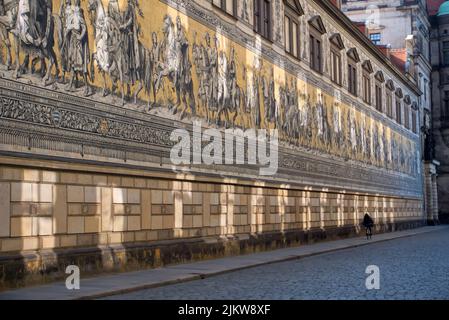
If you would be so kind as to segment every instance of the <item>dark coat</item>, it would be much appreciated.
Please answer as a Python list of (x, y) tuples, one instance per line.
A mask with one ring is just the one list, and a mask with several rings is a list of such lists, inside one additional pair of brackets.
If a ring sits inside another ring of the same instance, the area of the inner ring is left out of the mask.
[(368, 227), (372, 227), (374, 226), (374, 222), (372, 218), (368, 215), (370, 214), (365, 214), (363, 222), (363, 225), (368, 228)]

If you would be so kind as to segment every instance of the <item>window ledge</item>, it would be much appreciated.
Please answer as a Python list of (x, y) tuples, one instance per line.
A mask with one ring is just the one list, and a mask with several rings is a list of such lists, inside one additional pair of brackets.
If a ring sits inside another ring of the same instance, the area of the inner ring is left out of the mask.
[(298, 61), (302, 61), (302, 59), (298, 57), (295, 56), (284, 49), (286, 56), (290, 58), (295, 59), (293, 60), (300, 62)]
[(221, 8), (212, 3), (212, 7), (214, 11), (215, 12), (235, 21), (237, 21), (239, 20), (237, 16), (229, 13), (224, 10)]

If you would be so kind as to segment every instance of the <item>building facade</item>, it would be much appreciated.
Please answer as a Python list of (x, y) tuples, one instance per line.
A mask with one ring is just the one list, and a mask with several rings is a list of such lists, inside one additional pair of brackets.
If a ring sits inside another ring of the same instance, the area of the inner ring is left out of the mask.
[(447, 223), (449, 214), (449, 144), (449, 60), (448, 56), (449, 40), (449, 3), (446, 1), (440, 1), (440, 6), (438, 11), (434, 11), (431, 17), (432, 26), (431, 39), (431, 51), (433, 72), (432, 73), (432, 95), (434, 100), (433, 111), (433, 133), (434, 138), (433, 145), (433, 150), (428, 150), (435, 153), (437, 158), (441, 163), (438, 172), (438, 186), (439, 204), (442, 220)]
[[(430, 138), (426, 138), (432, 130), (432, 97), (431, 76), (432, 72), (430, 46), (430, 33), (431, 27), (428, 15), (428, 3), (424, 0), (399, 0), (391, 1), (379, 0), (361, 1), (345, 0), (342, 5), (342, 9), (348, 17), (355, 21), (364, 23), (366, 28), (366, 34), (376, 45), (385, 47), (391, 60), (401, 68), (411, 80), (417, 84), (423, 94), (420, 98), (418, 104), (421, 111), (422, 137), (421, 143), (424, 149)], [(438, 210), (437, 202), (436, 184), (437, 177), (436, 172), (439, 162), (430, 154), (423, 154), (423, 158), (426, 176), (424, 186), (425, 192), (429, 197), (426, 201), (426, 211), (430, 222), (437, 221)]]
[[(3, 286), (12, 286), (18, 275), (7, 270), (21, 270), (23, 282), (42, 281), (46, 274), (63, 274), (65, 264), (75, 259), (84, 270), (121, 270), (260, 250), (359, 233), (364, 213), (371, 212), (379, 232), (423, 225), (428, 218), (424, 211), (424, 172), (420, 131), (422, 124), (421, 90), (418, 85), (387, 58), (331, 1), (259, 0), (232, 1), (182, 0), (116, 1), (6, 0), (1, 14), (3, 71), (0, 81), (0, 157), (1, 161), (0, 202), (0, 250), (4, 267), (0, 278)], [(218, 161), (210, 165), (173, 166), (170, 156), (173, 146), (172, 131), (181, 128), (194, 132), (193, 120), (202, 121), (203, 128), (277, 129), (279, 134), (279, 169), (274, 176), (261, 176), (253, 165), (225, 165)], [(25, 252), (28, 259), (16, 259)]]

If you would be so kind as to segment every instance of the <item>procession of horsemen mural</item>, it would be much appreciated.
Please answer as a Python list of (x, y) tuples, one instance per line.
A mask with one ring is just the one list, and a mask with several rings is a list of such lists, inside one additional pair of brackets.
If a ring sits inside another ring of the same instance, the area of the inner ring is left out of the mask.
[(318, 151), (415, 176), (419, 167), (416, 143), (379, 122), (313, 87), (230, 40), (158, 1), (118, 0), (0, 0), (0, 18), (1, 62), (15, 79), (33, 73), (42, 77), (43, 85), (58, 88), (61, 84), (67, 92), (82, 92), (86, 97), (95, 94), (117, 96), (124, 105), (129, 100), (137, 104), (143, 96), (149, 110), (164, 107), (181, 118), (188, 116), (205, 118), (209, 124), (224, 127), (278, 129), (282, 140), (296, 146)]

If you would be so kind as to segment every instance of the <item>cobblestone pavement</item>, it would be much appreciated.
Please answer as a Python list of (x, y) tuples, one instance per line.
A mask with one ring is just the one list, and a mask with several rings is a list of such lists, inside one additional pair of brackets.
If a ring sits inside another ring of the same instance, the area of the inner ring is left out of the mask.
[[(295, 299), (330, 299), (334, 300), (355, 299), (378, 299), (382, 300), (411, 299), (449, 299), (449, 231), (445, 230), (375, 244), (297, 260), (253, 268), (196, 281), (141, 291), (119, 296), (110, 297), (109, 299), (130, 299), (153, 300), (161, 299), (178, 300), (236, 299), (240, 300), (251, 299), (259, 300), (268, 299), (284, 300)], [(380, 290), (367, 290), (365, 284), (367, 278), (366, 267), (374, 264), (380, 268)]]

